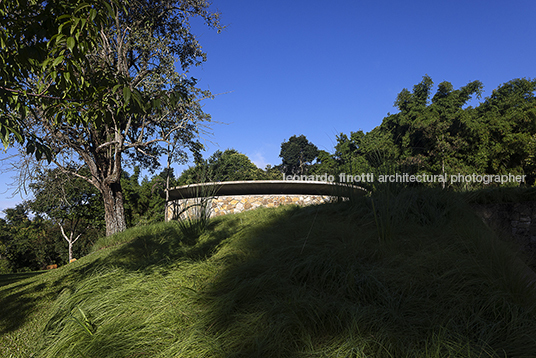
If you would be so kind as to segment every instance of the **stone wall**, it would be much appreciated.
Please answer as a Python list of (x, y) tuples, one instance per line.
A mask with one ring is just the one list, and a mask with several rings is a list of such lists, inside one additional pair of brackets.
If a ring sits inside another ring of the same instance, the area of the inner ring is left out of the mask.
[(283, 205), (294, 204), (304, 206), (324, 203), (336, 200), (336, 198), (331, 196), (313, 195), (297, 195), (287, 194), (285, 195), (246, 195), (224, 196), (219, 196), (211, 198), (202, 198), (182, 199), (171, 201), (167, 204), (168, 215), (166, 217), (170, 219), (177, 216), (177, 214), (182, 212), (182, 217), (189, 216), (195, 216), (203, 205), (210, 210), (210, 217), (218, 216), (246, 211), (255, 209), (259, 207), (276, 207)]
[(481, 204), (474, 204), (473, 208), (486, 224), (504, 238), (511, 238), (527, 253), (532, 257), (532, 261), (536, 264), (536, 202), (532, 201), (515, 203)]

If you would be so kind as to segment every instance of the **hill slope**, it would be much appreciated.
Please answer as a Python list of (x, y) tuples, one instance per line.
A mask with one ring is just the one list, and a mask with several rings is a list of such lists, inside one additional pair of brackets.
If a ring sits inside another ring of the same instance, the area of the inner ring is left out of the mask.
[(195, 245), (189, 246), (175, 223), (135, 228), (99, 243), (98, 247), (109, 246), (57, 270), (11, 282), (5, 276), (0, 292), (0, 357), (130, 357), (486, 357), (490, 356), (533, 357), (536, 350), (536, 295), (523, 276), (524, 265), (516, 258), (515, 251), (497, 238), (466, 206), (447, 193), (420, 191), (405, 191), (400, 194), (306, 208), (288, 207), (265, 209), (214, 219)]

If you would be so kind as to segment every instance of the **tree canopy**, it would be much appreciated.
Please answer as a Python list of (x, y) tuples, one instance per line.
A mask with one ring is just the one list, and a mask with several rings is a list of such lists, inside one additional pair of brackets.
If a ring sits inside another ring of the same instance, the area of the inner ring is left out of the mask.
[[(58, 168), (41, 170), (29, 186), (34, 198), (4, 210), (5, 219), (0, 219), (0, 273), (19, 272), (42, 269), (49, 265), (56, 264), (60, 265), (68, 263), (72, 258), (79, 258), (88, 254), (92, 249), (93, 244), (105, 234), (104, 209), (101, 195), (96, 188), (84, 180), (64, 173)], [(140, 167), (135, 167), (133, 173), (123, 172), (121, 182), (125, 199), (125, 216), (128, 227), (160, 222), (164, 220), (165, 200), (162, 194), (167, 177), (167, 170), (151, 176), (141, 178)], [(170, 184), (175, 185), (176, 180), (170, 172)]]
[[(411, 174), (428, 174), (432, 175), (457, 174), (468, 175), (473, 173), (482, 175), (525, 174), (525, 185), (533, 185), (536, 179), (536, 80), (523, 78), (510, 81), (501, 85), (496, 89), (476, 107), (468, 106), (469, 101), (474, 98), (480, 99), (484, 85), (479, 81), (473, 81), (456, 90), (448, 81), (440, 82), (434, 94), (434, 85), (430, 76), (424, 76), (421, 82), (415, 85), (412, 91), (404, 89), (397, 95), (394, 105), (400, 112), (393, 114), (388, 114), (379, 126), (367, 133), (360, 131), (338, 134), (333, 154), (321, 151), (317, 163), (311, 167), (315, 174), (331, 174), (344, 173), (354, 175), (365, 173), (387, 173), (394, 170)], [(453, 183), (442, 182), (443, 186), (470, 188), (478, 188), (485, 184), (463, 182)]]
[(304, 135), (297, 136), (295, 135), (288, 139), (288, 141), (284, 141), (281, 145), (280, 157), (282, 158), (282, 168), (284, 173), (288, 175), (298, 175), (307, 174), (308, 167), (316, 158), (318, 154), (318, 149), (314, 144), (310, 143)]
[(189, 168), (182, 173), (178, 180), (179, 185), (208, 182), (251, 180), (259, 180), (280, 179), (279, 175), (274, 173), (270, 170), (264, 171), (256, 166), (246, 155), (241, 153), (234, 149), (228, 149), (222, 152), (218, 150), (214, 153), (208, 159), (199, 161), (196, 165)]
[(46, 146), (25, 119), (38, 109), (47, 111), (52, 122), (64, 119), (89, 121), (91, 113), (82, 110), (80, 101), (89, 102), (88, 94), (97, 93), (97, 83), (89, 81), (83, 70), (90, 65), (87, 56), (93, 52), (97, 46), (98, 32), (108, 25), (113, 15), (113, 7), (119, 6), (116, 1), (95, 0), (90, 3), (78, 0), (41, 1), (37, 0), (5, 0), (0, 3), (0, 46), (2, 50), (0, 54), (0, 137), (5, 147), (14, 141), (25, 145), (28, 153), (35, 153), (39, 159), (44, 153), (50, 161), (51, 155), (50, 149)]
[[(207, 0), (118, 0), (110, 3), (103, 0), (93, 3), (61, 1), (10, 1), (4, 7), (2, 22), (3, 37), (20, 39), (20, 43), (13, 41), (1, 45), (14, 55), (6, 59), (18, 66), (19, 70), (12, 73), (0, 84), (6, 116), (2, 119), (4, 133), (13, 132), (18, 142), (23, 143), (29, 132), (41, 148), (49, 148), (48, 159), (62, 170), (87, 181), (97, 188), (102, 195), (105, 211), (106, 231), (108, 235), (126, 229), (121, 182), (121, 176), (125, 160), (130, 160), (145, 168), (154, 169), (159, 166), (159, 156), (168, 155), (180, 162), (185, 160), (189, 153), (198, 154), (202, 147), (198, 139), (210, 116), (202, 111), (200, 100), (212, 97), (209, 92), (196, 88), (196, 79), (187, 77), (188, 68), (206, 60), (206, 56), (190, 28), (190, 19), (196, 16), (201, 17), (210, 28), (220, 30), (219, 14), (210, 10)], [(19, 14), (31, 24), (32, 33), (28, 36), (13, 14)], [(29, 61), (21, 61), (21, 52), (32, 55)], [(83, 175), (80, 170), (83, 166), (89, 169), (89, 175)], [(31, 142), (27, 147), (27, 152), (32, 153), (35, 147)], [(46, 10), (44, 20), (40, 14), (40, 10)], [(38, 31), (38, 27), (44, 27), (43, 35)], [(12, 23), (17, 24), (11, 30), (7, 27)]]
[(28, 203), (30, 208), (35, 214), (45, 217), (60, 228), (62, 236), (68, 244), (68, 261), (73, 260), (73, 245), (84, 235), (91, 231), (100, 231), (103, 223), (102, 217), (104, 212), (100, 193), (86, 181), (80, 178), (71, 176), (65, 173), (59, 168), (47, 169), (40, 173), (30, 185), (34, 195), (34, 199)]

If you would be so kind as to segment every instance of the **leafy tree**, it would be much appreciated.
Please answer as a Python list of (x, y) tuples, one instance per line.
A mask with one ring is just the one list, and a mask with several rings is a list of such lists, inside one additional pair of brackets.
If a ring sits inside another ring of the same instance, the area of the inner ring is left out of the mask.
[(4, 210), (5, 215), (7, 223), (11, 226), (17, 226), (21, 225), (29, 220), (28, 215), (28, 202), (24, 202), (20, 204), (17, 204), (15, 208), (9, 208)]
[(480, 97), (483, 86), (480, 81), (474, 81), (457, 90), (453, 90), (452, 84), (448, 82), (443, 82), (439, 84), (437, 92), (432, 99), (432, 103), (428, 108), (430, 112), (426, 119), (419, 124), (422, 128), (425, 146), (429, 158), (428, 162), (431, 172), (444, 174), (450, 172), (468, 173), (471, 169), (475, 170), (474, 161), (469, 160), (473, 155), (470, 150), (469, 141), (467, 136), (469, 123), (473, 115), (472, 108), (463, 108), (473, 96)]
[[(402, 104), (398, 102), (401, 111), (397, 116), (398, 123), (403, 123), (405, 129), (402, 139), (402, 150), (405, 155), (404, 162), (410, 165), (416, 165), (420, 169), (437, 174), (456, 169), (461, 170), (462, 164), (471, 154), (467, 150), (467, 143), (465, 137), (467, 123), (470, 119), (470, 110), (462, 109), (473, 95), (480, 96), (482, 89), (482, 84), (478, 81), (474, 81), (458, 90), (453, 90), (453, 86), (448, 82), (442, 82), (430, 103), (422, 97), (426, 95), (430, 97), (432, 81), (426, 75), (420, 85), (416, 85), (414, 92), (411, 96), (418, 97), (417, 104), (407, 101)], [(421, 95), (417, 96), (417, 90), (421, 90)], [(428, 90), (422, 90), (425, 86)]]
[(315, 164), (310, 167), (309, 173), (315, 175), (324, 175), (324, 174), (337, 176), (336, 175), (341, 172), (339, 164), (332, 155), (328, 152), (324, 150), (319, 150), (317, 158)]
[(398, 152), (397, 162), (410, 172), (426, 172), (434, 174), (443, 174), (449, 171), (462, 172), (474, 172), (471, 149), (469, 144), (472, 140), (468, 137), (470, 124), (474, 115), (472, 107), (463, 108), (473, 96), (480, 97), (482, 90), (482, 84), (478, 81), (474, 81), (455, 91), (451, 83), (445, 81), (439, 84), (437, 91), (431, 99), (433, 82), (429, 76), (424, 76), (422, 81), (414, 86), (413, 93), (404, 88), (399, 94), (394, 105), (401, 111), (384, 119), (379, 129), (383, 133), (390, 133), (394, 145)]
[[(190, 17), (200, 16), (210, 28), (220, 29), (218, 14), (210, 11), (207, 0), (187, 0), (127, 1), (119, 0), (106, 6), (107, 11), (97, 12), (94, 4), (88, 7), (76, 2), (79, 9), (89, 9), (88, 18), (68, 16), (66, 26), (59, 25), (63, 18), (54, 12), (52, 28), (62, 30), (54, 39), (53, 53), (46, 58), (34, 77), (30, 74), (24, 89), (36, 94), (46, 89), (47, 96), (37, 96), (31, 101), (20, 103), (23, 113), (16, 112), (16, 120), (26, 128), (35, 128), (35, 132), (42, 143), (51, 149), (53, 155), (50, 159), (58, 168), (90, 183), (101, 193), (104, 205), (107, 236), (125, 229), (124, 198), (121, 183), (124, 159), (128, 158), (143, 167), (154, 169), (159, 165), (159, 156), (166, 153), (184, 161), (188, 151), (198, 153), (202, 147), (198, 140), (201, 123), (211, 118), (201, 110), (200, 100), (212, 96), (196, 87), (196, 80), (177, 71), (176, 62), (183, 71), (204, 61), (206, 57), (194, 35), (190, 31)], [(69, 33), (74, 26), (95, 29), (88, 34), (88, 45)], [(79, 170), (83, 165), (89, 169), (89, 175), (82, 175)], [(172, 143), (175, 152), (166, 151)], [(97, 22), (97, 14), (104, 17)], [(92, 52), (83, 51), (91, 46)], [(46, 6), (47, 2), (43, 1), (40, 6)]]
[(289, 138), (289, 140), (282, 143), (279, 157), (282, 157), (282, 166), (283, 172), (287, 175), (300, 175), (307, 174), (308, 168), (316, 158), (318, 154), (318, 149), (314, 144), (310, 143), (304, 135), (294, 136)]
[(515, 79), (500, 86), (492, 92), (492, 95), (476, 108), (477, 116), (473, 123), (471, 128), (476, 135), (474, 142), (474, 149), (478, 156), (484, 158), (487, 171), (491, 173), (504, 173), (508, 171), (523, 172), (528, 175), (528, 180), (531, 184), (536, 178), (535, 146), (536, 142), (536, 80), (522, 79)]
[[(351, 165), (352, 160), (359, 154), (358, 145), (354, 140), (349, 138), (345, 133), (341, 133), (336, 136), (337, 144), (336, 142), (334, 157), (338, 163), (341, 168)], [(352, 138), (353, 131), (351, 135)]]
[(240, 153), (234, 149), (228, 149), (223, 152), (217, 151), (210, 157), (206, 160), (202, 160), (195, 166), (189, 168), (182, 173), (178, 180), (180, 184), (188, 184), (206, 182), (231, 181), (250, 180), (255, 180), (270, 179), (274, 173), (267, 174), (260, 169), (244, 154)]
[[(84, 235), (91, 237), (97, 236), (104, 226), (103, 219), (104, 215), (100, 193), (85, 180), (67, 174), (57, 168), (52, 170), (46, 170), (38, 175), (36, 179), (30, 186), (35, 198), (29, 203), (30, 207), (36, 214), (44, 216), (60, 228), (61, 235), (68, 245), (68, 261), (73, 260), (73, 245)], [(85, 173), (81, 171), (81, 176)]]
[[(349, 136), (343, 133), (336, 136), (337, 143), (332, 154), (323, 150), (319, 150), (316, 160), (316, 163), (310, 166), (310, 173), (317, 175), (322, 175), (324, 174), (333, 175), (336, 181), (340, 179), (339, 175), (342, 173), (352, 176), (371, 173), (375, 172), (386, 166), (393, 165), (398, 158), (398, 152), (395, 147), (390, 133), (379, 126), (366, 134), (361, 130), (355, 132), (351, 132)], [(362, 183), (360, 185), (368, 186)]]
[(404, 89), (398, 94), (395, 105), (401, 112), (386, 116), (381, 125), (366, 134), (360, 131), (351, 133), (349, 138), (345, 133), (338, 136), (334, 154), (329, 158), (324, 155), (322, 162), (326, 163), (333, 159), (337, 162), (339, 171), (358, 175), (360, 171), (387, 170), (391, 168), (410, 173), (424, 172), (431, 174), (458, 173), (503, 174), (508, 172), (527, 175), (528, 184), (533, 183), (536, 178), (536, 110), (535, 104), (536, 80), (516, 79), (502, 85), (488, 98), (476, 108), (466, 105), (472, 97), (480, 98), (483, 86), (481, 82), (475, 81), (455, 90), (450, 82), (439, 83), (436, 93), (432, 95), (433, 83), (430, 77), (424, 76), (422, 81), (411, 90)]
[(228, 149), (223, 152), (217, 150), (208, 160), (209, 174), (213, 181), (227, 181), (250, 180), (255, 180), (262, 179), (262, 170), (257, 167), (247, 156), (233, 149)]
[(273, 166), (269, 164), (265, 167), (262, 177), (262, 180), (281, 180), (282, 176), (282, 171), (280, 170), (280, 166)]
[(4, 270), (19, 272), (37, 270), (41, 269), (48, 264), (56, 262), (59, 258), (55, 248), (55, 241), (54, 237), (50, 235), (50, 224), (38, 216), (30, 220), (29, 213), (29, 204), (25, 202), (14, 207), (4, 210), (6, 218), (5, 224), (3, 230), (3, 236), (4, 255), (9, 264), (4, 266)]
[(412, 92), (404, 88), (398, 95), (394, 104), (400, 111), (398, 114), (388, 117), (388, 119), (383, 121), (382, 126), (385, 127), (384, 131), (391, 132), (394, 140), (401, 150), (401, 154), (405, 159), (407, 164), (414, 165), (418, 167), (426, 167), (426, 161), (422, 154), (426, 152), (424, 140), (423, 126), (417, 125), (427, 118), (427, 107), (429, 98), (432, 90), (433, 82), (429, 76), (425, 75), (420, 83), (415, 85)]
[(10, 238), (9, 228), (6, 221), (0, 218), (0, 274), (6, 274), (11, 272), (10, 263), (7, 256), (7, 245), (9, 244)]
[[(152, 223), (159, 222), (164, 220), (165, 204), (165, 199), (162, 194), (166, 186), (166, 181), (168, 177), (167, 169), (149, 179), (143, 178), (140, 185), (140, 168), (136, 166), (133, 175), (123, 172), (122, 185), (125, 196), (125, 211), (127, 224), (129, 227), (147, 223)], [(174, 186), (175, 182), (172, 167), (169, 174), (170, 186)]]
[(470, 107), (464, 108), (472, 97), (481, 95), (483, 87), (481, 81), (473, 81), (457, 90), (448, 82), (441, 82), (436, 93), (430, 101), (432, 81), (426, 75), (420, 84), (415, 86), (413, 93), (403, 89), (395, 103), (401, 112), (383, 121), (382, 126), (396, 134), (393, 138), (401, 153), (400, 162), (412, 165), (415, 171), (421, 170), (436, 174), (450, 172), (460, 173), (503, 174), (508, 172), (527, 175), (530, 182), (534, 181), (534, 148), (536, 148), (536, 116), (535, 103), (536, 80), (516, 79), (502, 85), (493, 91), (492, 95), (476, 108)]
[(112, 7), (118, 4), (113, 0), (92, 0), (90, 4), (80, 0), (58, 0), (54, 1), (32, 0), (5, 0), (0, 2), (0, 101), (0, 136), (5, 148), (13, 141), (25, 146), (28, 153), (35, 153), (38, 159), (46, 155), (50, 161), (51, 151), (24, 120), (43, 104), (48, 104), (49, 119), (54, 122), (65, 118), (75, 121), (82, 120), (88, 122), (90, 111), (79, 111), (82, 107), (76, 98), (89, 98), (78, 92), (85, 91), (85, 95), (98, 92), (98, 84), (87, 80), (83, 68), (88, 66), (87, 55), (94, 51), (99, 30), (106, 26), (113, 12)]

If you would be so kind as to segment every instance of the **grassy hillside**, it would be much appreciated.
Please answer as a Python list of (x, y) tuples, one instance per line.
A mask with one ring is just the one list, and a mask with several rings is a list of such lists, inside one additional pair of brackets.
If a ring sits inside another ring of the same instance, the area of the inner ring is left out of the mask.
[(95, 252), (71, 264), (49, 272), (28, 277), (0, 276), (0, 357), (377, 357), (534, 357), (536, 350), (536, 295), (524, 276), (526, 268), (511, 246), (499, 240), (462, 202), (445, 192), (405, 191), (397, 195), (384, 195), (341, 203), (304, 208), (288, 207), (265, 209), (213, 219), (196, 245), (189, 245), (176, 224), (170, 223), (135, 228), (97, 243)]

